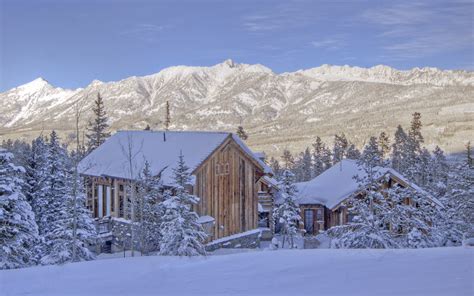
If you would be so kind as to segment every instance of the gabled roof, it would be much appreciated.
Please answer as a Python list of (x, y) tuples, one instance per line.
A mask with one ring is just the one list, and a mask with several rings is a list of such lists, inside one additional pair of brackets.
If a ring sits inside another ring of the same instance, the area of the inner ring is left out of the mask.
[[(106, 176), (127, 179), (137, 179), (147, 160), (150, 165), (151, 173), (155, 175), (162, 172), (162, 180), (164, 184), (172, 184), (172, 170), (176, 165), (181, 150), (187, 166), (193, 171), (222, 144), (231, 137), (249, 157), (266, 172), (271, 172), (270, 168), (253, 154), (251, 150), (234, 134), (226, 132), (204, 132), (170, 131), (166, 132), (166, 141), (164, 141), (164, 131), (119, 131), (113, 135), (104, 143), (82, 160), (79, 164), (79, 172), (84, 175), (97, 176)], [(127, 155), (130, 149), (132, 157), (132, 176), (130, 172), (130, 166)]]
[[(353, 176), (365, 177), (366, 173), (360, 168), (355, 160), (345, 159), (327, 170), (317, 177), (309, 181), (295, 184), (298, 190), (298, 194), (296, 200), (297, 204), (321, 204), (331, 209), (337, 206), (346, 199), (350, 197), (359, 190), (359, 185)], [(400, 180), (417, 191), (427, 193), (415, 184), (409, 181), (398, 172), (391, 168), (381, 167), (375, 168), (378, 179), (388, 174)], [(429, 196), (433, 201), (439, 205), (443, 206), (436, 198)]]

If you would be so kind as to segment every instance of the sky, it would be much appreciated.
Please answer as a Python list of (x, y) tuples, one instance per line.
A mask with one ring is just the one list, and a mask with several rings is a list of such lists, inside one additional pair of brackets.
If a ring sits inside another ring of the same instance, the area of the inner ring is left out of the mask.
[(115, 81), (128, 77), (152, 74), (172, 65), (210, 66), (232, 58), (236, 63), (263, 64), (278, 73), (310, 68), (325, 64), (367, 67), (383, 64), (399, 69), (430, 66), (445, 69), (474, 70), (474, 0), (405, 0), (395, 1), (373, 0), (307, 0), (267, 1), (249, 0), (231, 1), (205, 0), (201, 1), (85, 0), (0, 0), (0, 92), (42, 77), (55, 86), (66, 88), (86, 87), (92, 80)]

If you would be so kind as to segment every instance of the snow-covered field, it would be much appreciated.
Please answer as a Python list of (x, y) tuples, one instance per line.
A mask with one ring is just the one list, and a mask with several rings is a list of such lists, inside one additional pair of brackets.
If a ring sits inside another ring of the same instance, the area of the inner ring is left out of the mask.
[(0, 294), (4, 296), (11, 295), (363, 295), (368, 296), (399, 295), (474, 295), (474, 248), (460, 247), (410, 250), (338, 250), (330, 249), (263, 251), (214, 256), (203, 258), (151, 257), (119, 258), (55, 266), (38, 267), (15, 270), (0, 271)]

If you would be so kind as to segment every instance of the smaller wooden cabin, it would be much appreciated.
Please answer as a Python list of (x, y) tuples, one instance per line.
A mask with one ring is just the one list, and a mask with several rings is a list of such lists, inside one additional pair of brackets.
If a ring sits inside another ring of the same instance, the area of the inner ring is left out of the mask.
[(87, 205), (96, 219), (110, 218), (130, 220), (133, 214), (131, 210), (131, 193), (125, 189), (136, 181), (148, 161), (152, 175), (160, 175), (163, 185), (173, 187), (173, 170), (181, 152), (194, 180), (187, 189), (201, 199), (194, 209), (207, 229), (213, 240), (258, 228), (258, 191), (263, 176), (271, 175), (271, 169), (261, 160), (234, 134), (225, 132), (186, 132), (142, 131), (119, 131), (80, 162), (79, 168), (80, 174), (84, 177), (87, 196)]
[[(348, 159), (344, 159), (312, 180), (306, 182), (296, 183), (298, 193), (296, 201), (300, 208), (304, 227), (306, 235), (315, 235), (334, 226), (346, 224), (352, 220), (352, 216), (344, 205), (344, 202), (350, 198), (357, 197), (361, 197), (359, 185), (354, 178), (356, 175), (363, 178), (364, 172), (360, 168), (355, 160)], [(381, 188), (389, 188), (393, 186), (411, 187), (418, 191), (424, 191), (416, 185), (410, 182), (400, 174), (393, 169), (381, 167), (377, 169), (380, 176)], [(433, 202), (438, 205), (442, 206), (440, 202), (433, 198)]]

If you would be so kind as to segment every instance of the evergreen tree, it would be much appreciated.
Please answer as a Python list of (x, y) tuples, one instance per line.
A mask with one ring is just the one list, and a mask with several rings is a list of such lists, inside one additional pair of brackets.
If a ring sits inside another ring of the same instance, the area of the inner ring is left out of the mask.
[(351, 159), (356, 160), (360, 158), (361, 154), (359, 150), (358, 150), (354, 144), (350, 144), (347, 150), (346, 155), (348, 159)]
[(31, 149), (27, 160), (27, 164), (25, 167), (25, 185), (23, 190), (28, 201), (32, 205), (37, 221), (41, 220), (42, 214), (41, 212), (44, 207), (44, 199), (41, 198), (41, 193), (46, 192), (43, 188), (45, 180), (47, 176), (46, 169), (48, 165), (47, 160), (48, 152), (48, 148), (44, 138), (41, 136), (32, 141)]
[(95, 105), (93, 109), (94, 115), (95, 116), (94, 121), (90, 121), (88, 124), (86, 137), (88, 142), (87, 144), (89, 153), (90, 152), (95, 149), (105, 142), (105, 141), (110, 135), (109, 129), (108, 118), (104, 107), (104, 103), (102, 98), (98, 92), (97, 98), (95, 101)]
[(394, 141), (392, 148), (392, 155), (391, 159), (392, 163), (392, 167), (397, 171), (403, 174), (407, 171), (410, 165), (410, 159), (408, 151), (407, 152), (408, 146), (408, 137), (403, 128), (399, 125), (395, 134)]
[(23, 168), (13, 164), (13, 154), (0, 147), (0, 247), (0, 269), (7, 269), (18, 268), (28, 266), (34, 264), (34, 246), (39, 241), (37, 224), (32, 210), (21, 190), (23, 180), (19, 177), (24, 172)]
[(248, 139), (248, 135), (247, 134), (241, 125), (239, 125), (236, 132), (237, 136), (243, 140), (244, 140), (244, 141)]
[(269, 164), (272, 169), (273, 172), (275, 177), (278, 179), (280, 178), (282, 171), (281, 167), (278, 161), (278, 160), (273, 157), (271, 157)]
[(432, 163), (430, 167), (431, 173), (431, 178), (430, 183), (428, 187), (431, 188), (431, 192), (438, 198), (442, 196), (446, 193), (447, 184), (449, 171), (449, 167), (446, 158), (442, 149), (438, 146), (436, 146), (433, 153)]
[(453, 165), (448, 177), (448, 181), (447, 192), (443, 200), (447, 210), (448, 221), (450, 224), (450, 228), (457, 229), (459, 236), (452, 240), (459, 243), (461, 236), (468, 237), (472, 237), (472, 233), (474, 232), (474, 167), (471, 167), (467, 161)]
[(166, 198), (161, 205), (164, 210), (164, 214), (162, 218), (161, 229), (163, 237), (160, 246), (160, 255), (187, 256), (206, 255), (203, 243), (207, 236), (204, 232), (201, 225), (197, 221), (199, 216), (191, 209), (200, 200), (195, 196), (190, 194), (185, 190), (185, 186), (189, 183), (190, 179), (189, 169), (184, 162), (184, 157), (181, 152), (177, 166), (174, 170), (175, 192), (172, 196), (169, 192), (165, 193)]
[(384, 159), (388, 157), (390, 152), (390, 140), (388, 136), (385, 132), (381, 132), (378, 139), (378, 143), (382, 159)]
[(293, 156), (289, 150), (285, 149), (283, 152), (282, 159), (284, 165), (284, 169), (287, 170), (293, 170), (295, 166), (295, 160)]
[[(89, 213), (85, 207), (85, 198), (83, 194), (76, 195), (76, 205), (71, 193), (72, 175), (67, 152), (60, 144), (55, 131), (52, 131), (48, 145), (47, 176), (45, 180), (46, 188), (46, 192), (43, 192), (41, 198), (44, 198), (44, 210), (42, 213), (40, 232), (44, 238), (43, 255), (40, 262), (43, 264), (59, 264), (79, 260), (90, 260), (94, 258), (93, 254), (87, 249), (86, 245), (93, 242), (95, 235), (95, 227)], [(75, 239), (73, 234), (74, 220), (73, 212), (75, 207), (77, 216), (77, 236)], [(76, 258), (73, 257), (73, 249), (76, 249)]]
[[(318, 136), (312, 146), (313, 146), (313, 172), (312, 176), (315, 177), (319, 176), (319, 175), (327, 169), (327, 163), (325, 160), (326, 155), (325, 154), (327, 150), (326, 149), (325, 145), (322, 141), (320, 137)], [(331, 161), (329, 156), (329, 163)]]
[(424, 139), (421, 132), (422, 125), (421, 120), (421, 114), (417, 112), (416, 112), (411, 116), (413, 116), (408, 136), (409, 136), (410, 140), (411, 138), (415, 144), (415, 149), (420, 149), (421, 145), (424, 141)]
[(311, 154), (309, 148), (306, 148), (304, 152), (301, 152), (300, 156), (296, 162), (295, 163), (295, 168), (294, 168), (296, 179), (297, 182), (301, 182), (308, 181), (311, 179), (312, 175), (312, 161)]
[(160, 178), (157, 176), (153, 176), (150, 170), (150, 166), (148, 162), (145, 162), (145, 164), (138, 187), (139, 189), (138, 195), (140, 200), (140, 238), (142, 254), (147, 255), (148, 253), (159, 249), (159, 245), (161, 238), (160, 226), (162, 217), (164, 213), (161, 207), (158, 206), (162, 198), (160, 193), (162, 186)]
[(170, 108), (169, 101), (166, 101), (165, 110), (165, 119), (164, 123), (165, 131), (168, 131), (170, 126), (171, 122)]
[(332, 239), (333, 246), (339, 248), (390, 248), (397, 247), (397, 243), (393, 239), (387, 226), (385, 219), (386, 214), (390, 211), (391, 207), (388, 201), (381, 192), (380, 175), (377, 168), (381, 162), (380, 155), (376, 138), (372, 137), (363, 152), (358, 162), (360, 169), (360, 173), (355, 178), (359, 185), (360, 194), (344, 203), (344, 206), (348, 207), (349, 212), (354, 216), (353, 221), (346, 225), (336, 226), (329, 229), (327, 233)]
[(294, 174), (288, 170), (285, 170), (282, 175), (282, 179), (280, 185), (284, 199), (282, 203), (277, 207), (274, 210), (273, 216), (276, 222), (280, 223), (281, 227), (281, 231), (283, 236), (283, 248), (286, 240), (288, 241), (290, 248), (294, 248), (294, 238), (298, 230), (299, 222), (301, 219), (300, 214), (300, 210), (298, 206), (295, 201), (297, 190), (295, 185), (293, 184), (294, 180)]
[(347, 150), (349, 146), (349, 143), (344, 133), (343, 132), (340, 136), (336, 134), (334, 138), (333, 157), (333, 164), (335, 164), (342, 160), (346, 155)]

